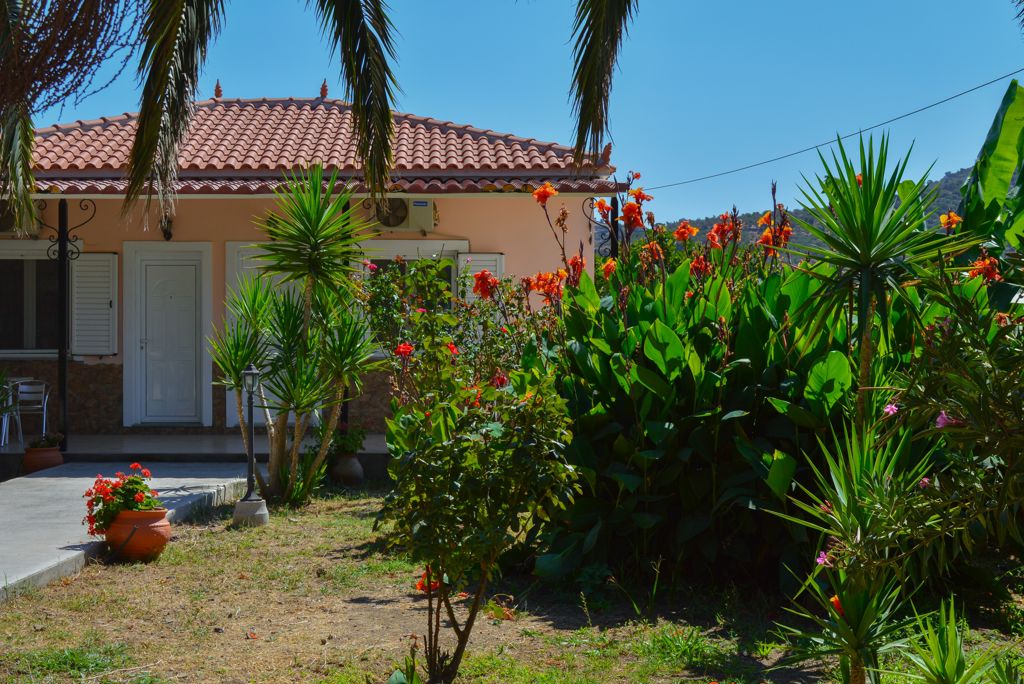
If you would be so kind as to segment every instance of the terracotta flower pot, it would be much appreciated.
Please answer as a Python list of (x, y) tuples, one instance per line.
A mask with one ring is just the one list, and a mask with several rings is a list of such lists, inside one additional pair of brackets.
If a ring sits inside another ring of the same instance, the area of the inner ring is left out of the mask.
[(170, 539), (172, 532), (170, 522), (166, 519), (167, 509), (144, 511), (121, 511), (105, 533), (106, 540), (113, 554), (120, 560), (148, 562), (158, 557)]
[(338, 457), (335, 463), (332, 467), (330, 473), (333, 480), (347, 486), (358, 486), (363, 483), (365, 475), (362, 465), (356, 454), (346, 454)]
[(58, 445), (53, 447), (31, 448), (26, 448), (22, 462), (22, 470), (23, 474), (27, 474), (64, 464), (64, 461)]

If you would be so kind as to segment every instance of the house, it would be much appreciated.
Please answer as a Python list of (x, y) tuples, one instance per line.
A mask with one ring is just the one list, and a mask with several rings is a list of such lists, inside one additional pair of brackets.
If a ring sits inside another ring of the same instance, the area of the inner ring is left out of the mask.
[[(216, 385), (206, 339), (223, 318), (225, 293), (253, 263), (251, 245), (262, 238), (252, 219), (271, 210), (283, 172), (318, 161), (346, 178), (358, 179), (350, 106), (327, 97), (311, 99), (213, 99), (199, 102), (190, 132), (180, 149), (176, 208), (172, 219), (162, 221), (155, 205), (142, 202), (123, 215), (124, 174), (136, 125), (135, 113), (43, 128), (36, 131), (35, 159), (42, 224), (37, 235), (18, 236), (8, 230), (0, 239), (0, 368), (10, 376), (28, 376), (56, 383), (58, 281), (51, 240), (60, 204), (65, 206), (72, 239), (70, 268), (67, 385), (67, 419), (72, 433), (104, 433), (131, 431), (223, 431), (237, 425), (234, 408)], [(384, 211), (362, 197), (362, 210), (378, 214), (380, 236), (364, 244), (372, 259), (415, 258), (443, 254), (499, 274), (529, 274), (558, 267), (560, 259), (549, 229), (529, 192), (549, 180), (570, 213), (567, 245), (583, 244), (592, 268), (593, 244), (585, 203), (614, 189), (606, 154), (597, 165), (575, 170), (569, 147), (396, 112), (394, 182)], [(389, 393), (383, 378), (370, 378), (363, 397), (352, 407), (352, 419), (380, 430)], [(60, 415), (54, 399), (50, 419)]]

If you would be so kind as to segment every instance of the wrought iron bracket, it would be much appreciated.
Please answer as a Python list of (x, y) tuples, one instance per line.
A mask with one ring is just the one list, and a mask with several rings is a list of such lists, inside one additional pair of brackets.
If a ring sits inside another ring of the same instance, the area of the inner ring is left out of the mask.
[[(97, 212), (96, 202), (88, 198), (79, 200), (78, 208), (86, 214), (85, 218), (74, 225), (66, 226), (67, 259), (72, 260), (77, 259), (81, 252), (80, 239), (74, 232), (89, 223), (94, 219)], [(47, 248), (47, 257), (52, 260), (58, 260), (61, 236), (61, 227), (48, 224), (40, 218), (39, 222), (40, 226), (53, 232), (48, 238), (50, 244)], [(47, 200), (36, 200), (36, 206), (41, 216), (47, 207)]]

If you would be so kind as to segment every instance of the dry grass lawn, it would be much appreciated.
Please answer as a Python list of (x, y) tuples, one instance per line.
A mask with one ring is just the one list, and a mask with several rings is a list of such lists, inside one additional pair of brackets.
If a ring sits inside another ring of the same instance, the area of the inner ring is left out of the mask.
[[(229, 510), (213, 511), (202, 520), (176, 526), (176, 538), (157, 562), (147, 565), (91, 565), (77, 575), (0, 604), (0, 682), (321, 682), (339, 684), (385, 681), (396, 663), (409, 651), (410, 635), (424, 632), (425, 598), (412, 588), (420, 570), (382, 545), (373, 528), (379, 497), (338, 495), (320, 499), (301, 511), (276, 511), (268, 529), (233, 530), (227, 526)], [(584, 607), (574, 590), (560, 596), (525, 579), (507, 581), (495, 591), (515, 594), (515, 620), (479, 619), (463, 671), (465, 682), (526, 683), (653, 682), (766, 681), (766, 667), (776, 662), (781, 650), (771, 639), (768, 605), (741, 601), (735, 592), (717, 596), (706, 609), (665, 615), (652, 623), (641, 623), (622, 601), (609, 600)], [(773, 681), (820, 681), (821, 674), (783, 671), (770, 674)]]

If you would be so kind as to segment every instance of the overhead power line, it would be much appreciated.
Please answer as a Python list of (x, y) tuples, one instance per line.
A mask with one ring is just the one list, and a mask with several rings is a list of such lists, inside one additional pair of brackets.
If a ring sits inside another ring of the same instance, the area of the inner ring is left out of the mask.
[(732, 169), (681, 181), (649, 187), (646, 190), (655, 190), (685, 185), (733, 174), (803, 154), (831, 144), (839, 140), (844, 140), (890, 124), (944, 104), (963, 96), (999, 82), (1024, 71), (1024, 66), (1013, 71), (940, 100), (914, 110), (848, 134), (785, 154)]

